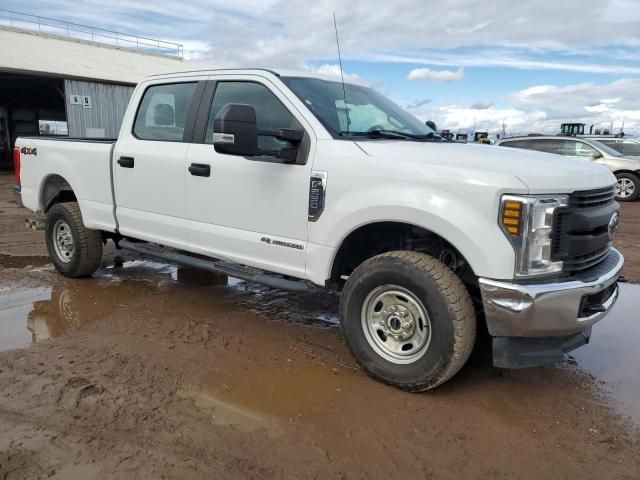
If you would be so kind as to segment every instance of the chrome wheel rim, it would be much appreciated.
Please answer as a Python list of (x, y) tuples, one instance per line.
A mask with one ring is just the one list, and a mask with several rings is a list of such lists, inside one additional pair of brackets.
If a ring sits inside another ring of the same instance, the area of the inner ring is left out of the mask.
[(627, 198), (633, 195), (635, 191), (636, 187), (635, 182), (627, 178), (619, 178), (617, 181), (616, 195), (620, 198)]
[(53, 228), (53, 246), (58, 259), (64, 263), (68, 263), (72, 260), (75, 249), (73, 238), (69, 225), (63, 220), (57, 220)]
[(429, 316), (422, 302), (411, 291), (396, 285), (383, 285), (372, 290), (364, 300), (361, 315), (361, 321), (363, 330), (368, 343), (375, 352), (387, 361), (397, 364), (407, 364), (415, 362), (425, 354), (429, 347), (431, 336), (431, 324)]

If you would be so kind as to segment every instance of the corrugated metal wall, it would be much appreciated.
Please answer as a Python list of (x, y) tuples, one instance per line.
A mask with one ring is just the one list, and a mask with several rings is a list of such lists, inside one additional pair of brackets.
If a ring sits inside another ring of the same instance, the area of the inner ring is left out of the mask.
[[(130, 98), (135, 87), (70, 80), (65, 80), (66, 107), (69, 133), (70, 137), (99, 138), (116, 138), (118, 134)], [(81, 100), (86, 96), (90, 97), (91, 108), (86, 108), (81, 104), (72, 104), (72, 96), (79, 96)]]

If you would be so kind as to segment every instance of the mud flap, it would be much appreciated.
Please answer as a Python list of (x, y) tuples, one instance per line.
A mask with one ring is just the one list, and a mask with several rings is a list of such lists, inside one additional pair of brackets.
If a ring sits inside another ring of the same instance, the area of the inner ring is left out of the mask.
[(515, 369), (549, 365), (555, 364), (563, 359), (563, 355), (588, 343), (591, 335), (591, 328), (587, 328), (579, 333), (567, 336), (557, 337), (494, 337), (492, 342), (493, 350), (493, 363), (495, 367), (502, 368)]

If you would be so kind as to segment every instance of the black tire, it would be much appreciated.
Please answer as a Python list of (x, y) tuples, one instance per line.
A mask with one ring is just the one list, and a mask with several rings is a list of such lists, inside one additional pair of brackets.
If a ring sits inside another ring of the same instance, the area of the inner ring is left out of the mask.
[(617, 189), (616, 196), (616, 200), (619, 202), (631, 202), (637, 200), (640, 193), (640, 178), (636, 175), (632, 173), (618, 173), (615, 175), (619, 183), (622, 180), (632, 183), (627, 183), (628, 188), (633, 188), (633, 191), (628, 196), (624, 197), (619, 196), (619, 192)]
[[(73, 202), (55, 204), (48, 212), (45, 233), (46, 244), (50, 259), (59, 273), (67, 277), (75, 278), (89, 276), (99, 268), (102, 258), (102, 235), (100, 231), (88, 229), (84, 226), (80, 209), (77, 203)], [(73, 251), (64, 260), (54, 244), (55, 240), (54, 227), (61, 221), (68, 226), (73, 243)]]
[[(376, 256), (362, 263), (348, 278), (340, 300), (340, 317), (343, 334), (352, 353), (360, 365), (371, 377), (406, 391), (419, 392), (437, 387), (455, 375), (467, 361), (475, 343), (476, 331), (476, 320), (474, 308), (469, 293), (456, 274), (441, 262), (425, 254), (408, 251), (395, 251)], [(362, 317), (365, 300), (369, 294), (381, 286), (396, 285), (413, 294), (424, 306), (430, 319), (430, 339), (422, 356), (411, 363), (398, 364), (385, 358), (374, 349), (365, 332)]]

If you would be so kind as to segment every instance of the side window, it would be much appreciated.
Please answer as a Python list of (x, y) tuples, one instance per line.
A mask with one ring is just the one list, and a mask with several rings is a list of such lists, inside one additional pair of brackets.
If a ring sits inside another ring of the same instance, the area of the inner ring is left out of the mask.
[(529, 149), (531, 148), (530, 143), (530, 141), (524, 140), (515, 140), (513, 141), (506, 141), (501, 143), (500, 146), (510, 147), (512, 148)]
[[(218, 112), (226, 105), (231, 103), (252, 105), (255, 109), (258, 129), (299, 128), (298, 123), (288, 110), (268, 88), (261, 84), (253, 82), (225, 81), (217, 84), (208, 122), (205, 143), (213, 143), (213, 121)], [(286, 147), (288, 143), (272, 137), (258, 136), (258, 148), (265, 150), (276, 150)]]
[(554, 154), (561, 155), (566, 155), (564, 152), (564, 141), (555, 139), (540, 139), (533, 141), (536, 143), (532, 148), (538, 151)]
[(133, 131), (134, 135), (140, 139), (145, 140), (172, 141), (182, 141), (189, 107), (196, 87), (196, 83), (177, 83), (179, 84), (158, 85), (149, 87), (145, 92), (141, 101), (134, 124)]
[(593, 158), (597, 154), (597, 150), (583, 142), (577, 141), (575, 142), (571, 142), (575, 144), (575, 149), (573, 155), (580, 157), (584, 157)]

